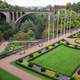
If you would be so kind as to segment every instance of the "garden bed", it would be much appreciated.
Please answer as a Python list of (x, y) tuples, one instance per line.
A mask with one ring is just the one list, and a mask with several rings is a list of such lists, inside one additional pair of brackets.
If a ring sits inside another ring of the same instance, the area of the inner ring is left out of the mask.
[(20, 50), (24, 48), (26, 46), (24, 44), (16, 43), (12, 43), (8, 44), (8, 45), (5, 50), (1, 53), (0, 54), (0, 58), (3, 58), (14, 53), (15, 53)]
[(45, 48), (33, 53), (34, 54), (31, 54), (25, 57), (18, 60), (16, 60), (16, 63), (26, 68), (28, 68), (37, 72), (44, 75), (54, 79), (54, 78), (57, 79), (61, 78), (61, 76), (62, 76), (68, 79), (69, 78), (72, 76), (75, 71), (80, 65), (80, 50), (78, 49), (76, 49), (62, 45), (59, 46), (57, 42), (56, 44), (52, 45), (50, 45), (47, 47), (45, 47)]

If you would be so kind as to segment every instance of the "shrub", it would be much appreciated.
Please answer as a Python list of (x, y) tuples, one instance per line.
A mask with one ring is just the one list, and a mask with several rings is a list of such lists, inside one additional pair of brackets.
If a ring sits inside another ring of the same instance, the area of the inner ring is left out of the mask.
[(73, 47), (74, 49), (75, 46), (70, 44), (69, 47)]
[(69, 45), (69, 42), (66, 42), (66, 45)]
[(75, 80), (75, 78), (73, 77), (69, 80)]
[(45, 72), (47, 70), (45, 68), (41, 68), (41, 72)]
[(60, 43), (65, 44), (66, 44), (66, 41), (62, 41), (64, 40), (60, 41)]
[(78, 73), (79, 76), (80, 74), (80, 70), (76, 73)]
[(41, 53), (41, 50), (39, 50), (38, 53)]
[(46, 70), (45, 74), (51, 77), (55, 77), (55, 72), (48, 70)]
[(45, 53), (47, 50), (48, 49), (44, 48), (41, 50), (41, 53)]
[(29, 67), (33, 67), (33, 63), (30, 62), (28, 65)]
[(48, 49), (52, 49), (53, 47), (54, 46), (50, 45), (49, 44)]
[(29, 57), (32, 58), (33, 56), (33, 54), (30, 54)]
[(20, 64), (25, 65), (29, 66), (28, 65), (29, 63), (30, 62), (26, 61), (26, 59), (23, 59), (23, 62)]
[(59, 45), (60, 44), (56, 43), (54, 45), (55, 47)]
[(22, 63), (23, 61), (22, 57), (21, 59), (18, 59), (18, 62)]
[(33, 52), (33, 57), (36, 57), (40, 55), (40, 53), (39, 52), (35, 52), (34, 54)]
[(56, 73), (55, 76), (57, 79), (59, 76), (59, 74)]

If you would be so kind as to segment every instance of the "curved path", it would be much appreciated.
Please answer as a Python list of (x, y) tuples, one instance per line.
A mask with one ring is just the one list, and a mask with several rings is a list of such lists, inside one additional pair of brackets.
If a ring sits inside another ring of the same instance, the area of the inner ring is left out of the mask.
[(22, 70), (10, 64), (11, 62), (17, 59), (25, 56), (33, 52), (45, 47), (53, 43), (57, 43), (55, 42), (59, 41), (64, 38), (69, 36), (78, 32), (80, 32), (80, 29), (76, 30), (75, 30), (71, 32), (69, 32), (57, 38), (44, 42), (40, 43), (44, 45), (41, 46), (37, 45), (28, 49), (25, 50), (25, 54), (20, 55), (20, 53), (24, 53), (24, 51), (21, 51), (17, 53), (7, 57), (0, 60), (0, 68), (1, 68), (15, 75), (21, 79), (22, 80), (40, 80), (40, 79)]
[(75, 40), (77, 39), (73, 38), (65, 38), (65, 40), (71, 44), (80, 46), (80, 44), (76, 43)]

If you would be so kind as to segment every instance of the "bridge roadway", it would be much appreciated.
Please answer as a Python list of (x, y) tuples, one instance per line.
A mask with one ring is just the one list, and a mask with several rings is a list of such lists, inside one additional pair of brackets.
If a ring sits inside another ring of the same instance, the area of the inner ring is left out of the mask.
[(17, 76), (18, 77), (22, 80), (39, 80), (41, 79), (36, 76), (34, 76), (16, 67), (10, 64), (11, 62), (17, 59), (25, 56), (35, 51), (40, 50), (40, 49), (45, 47), (49, 45), (57, 42), (58, 41), (59, 41), (64, 38), (69, 36), (78, 32), (80, 32), (80, 29), (76, 30), (71, 31), (73, 32), (68, 32), (68, 33), (61, 35), (63, 36), (59, 36), (59, 37), (54, 39), (54, 38), (48, 41), (40, 43), (44, 45), (40, 47), (39, 45), (35, 45), (35, 46), (25, 50), (26, 53), (21, 55), (18, 54), (24, 52), (22, 51), (17, 53), (10, 56), (4, 58), (0, 60), (0, 68), (1, 68), (7, 71), (12, 74)]

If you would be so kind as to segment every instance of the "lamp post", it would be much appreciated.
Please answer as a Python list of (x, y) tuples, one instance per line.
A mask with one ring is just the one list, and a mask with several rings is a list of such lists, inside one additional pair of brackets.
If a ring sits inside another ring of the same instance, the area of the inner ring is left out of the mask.
[(65, 11), (64, 22), (64, 34), (66, 34), (66, 9)]
[(48, 43), (49, 45), (49, 41), (50, 37), (49, 38), (50, 34), (50, 29), (51, 23), (50, 25), (51, 20), (50, 22), (52, 13), (52, 7), (50, 5), (48, 12)]
[(72, 10), (70, 12), (70, 23), (69, 32), (73, 32), (71, 30), (71, 22)]
[(58, 10), (57, 15), (57, 39), (59, 35), (58, 36), (58, 32), (59, 28), (58, 29), (59, 25), (58, 26), (59, 22), (59, 16), (60, 12)]
[(55, 38), (55, 10), (54, 8), (53, 17), (53, 38)]
[(61, 30), (60, 34), (62, 35), (63, 33), (63, 28), (62, 21), (63, 23), (63, 18), (61, 16), (61, 26), (60, 24), (61, 28), (60, 26)]
[(67, 28), (67, 32), (69, 32), (69, 27), (68, 22), (69, 18), (68, 13), (67, 11), (67, 21), (66, 19), (67, 26), (66, 24)]

